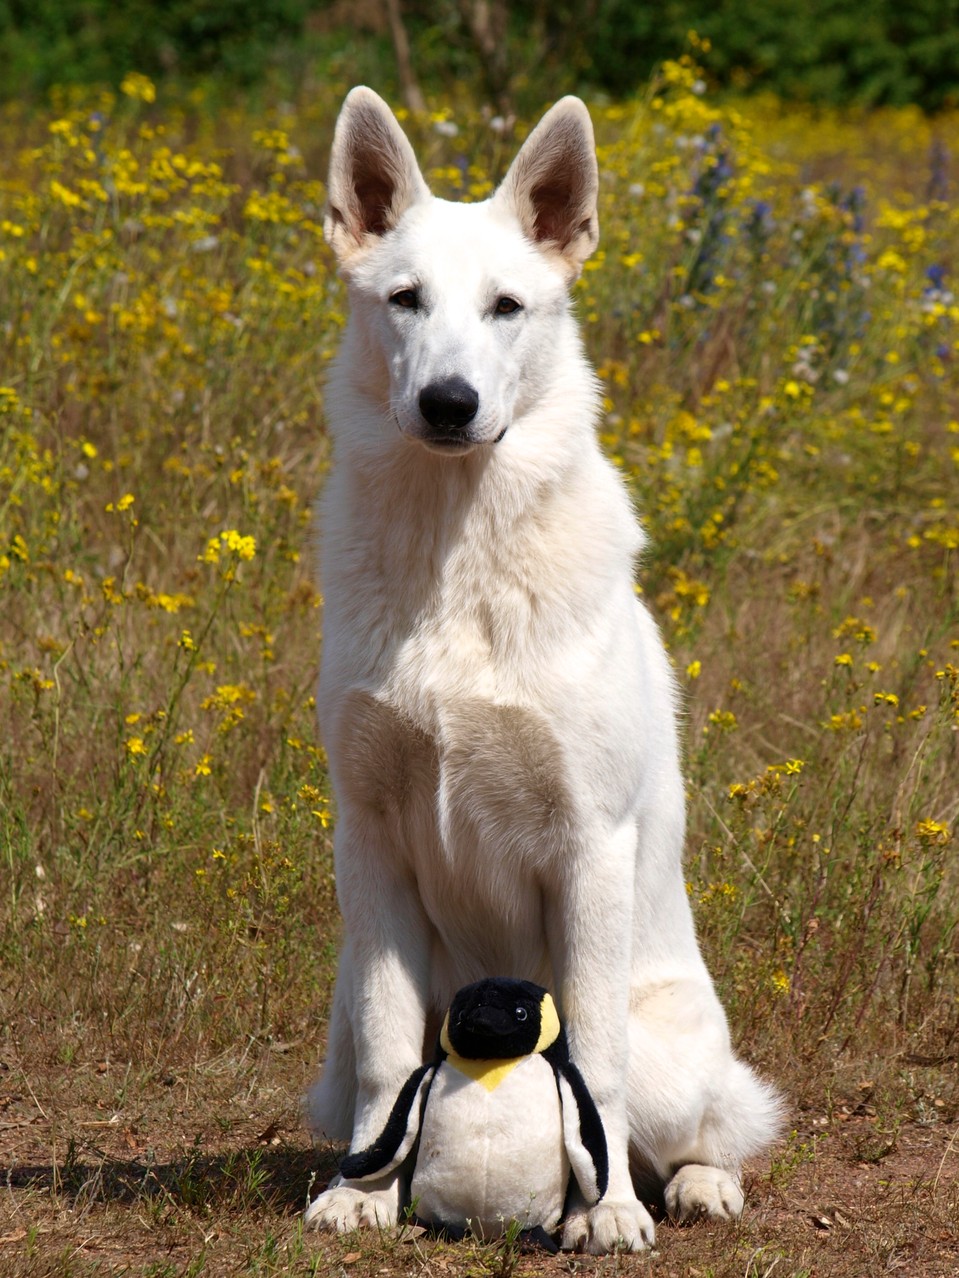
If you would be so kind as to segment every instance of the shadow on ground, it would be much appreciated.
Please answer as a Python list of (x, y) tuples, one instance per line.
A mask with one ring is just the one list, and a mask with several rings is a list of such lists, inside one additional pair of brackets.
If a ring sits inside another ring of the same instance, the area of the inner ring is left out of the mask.
[(39, 1165), (16, 1164), (0, 1169), (0, 1182), (11, 1188), (47, 1191), (72, 1201), (128, 1204), (160, 1200), (190, 1209), (205, 1208), (245, 1210), (258, 1203), (282, 1214), (296, 1214), (327, 1184), (337, 1167), (337, 1154), (331, 1149), (312, 1150), (282, 1144), (269, 1147), (259, 1145), (211, 1155), (194, 1147), (167, 1161), (154, 1161), (150, 1158), (115, 1159), (104, 1155), (93, 1156), (70, 1142), (62, 1162)]

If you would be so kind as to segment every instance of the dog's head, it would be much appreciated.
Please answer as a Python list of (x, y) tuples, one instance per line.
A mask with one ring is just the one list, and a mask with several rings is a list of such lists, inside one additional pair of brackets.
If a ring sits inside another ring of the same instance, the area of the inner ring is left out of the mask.
[(598, 178), (591, 121), (581, 100), (564, 97), (544, 117), (526, 140), (493, 198), (479, 204), (457, 204), (432, 197), (408, 141), (387, 105), (369, 88), (358, 87), (347, 96), (337, 123), (331, 157), (326, 235), (349, 282), (353, 312), (362, 329), (368, 392), (389, 402), (389, 412), (402, 434), (435, 452), (456, 455), (500, 441), (516, 417), (528, 410), (541, 394), (557, 341), (557, 315), (567, 315), (569, 286), (598, 242), (597, 205)]

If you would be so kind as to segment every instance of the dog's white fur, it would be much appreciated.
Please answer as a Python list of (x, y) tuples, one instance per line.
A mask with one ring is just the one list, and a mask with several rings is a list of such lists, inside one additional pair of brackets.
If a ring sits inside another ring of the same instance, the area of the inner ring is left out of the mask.
[[(496, 195), (482, 204), (456, 205), (430, 196), (405, 135), (377, 94), (359, 87), (346, 98), (333, 143), (326, 231), (349, 287), (351, 317), (327, 392), (336, 459), (323, 504), (322, 553), (325, 606), (320, 712), (338, 807), (334, 860), (345, 929), (324, 1073), (309, 1097), (313, 1130), (363, 1149), (380, 1133), (400, 1084), (431, 1049), (437, 1015), (460, 985), (491, 974), (528, 978), (553, 988), (579, 1065), (603, 1115), (610, 1152), (610, 1191), (592, 1210), (574, 1204), (565, 1223), (563, 1244), (596, 1252), (651, 1244), (655, 1230), (630, 1177), (658, 1181), (673, 1217), (739, 1215), (741, 1161), (770, 1141), (778, 1122), (779, 1100), (731, 1052), (726, 1021), (697, 946), (681, 868), (684, 816), (673, 679), (654, 623), (633, 592), (632, 571), (642, 538), (625, 491), (593, 436), (599, 398), (569, 308), (568, 287), (597, 243), (597, 173), (589, 115), (577, 98), (562, 99), (530, 134)], [(403, 1189), (394, 1176), (371, 1188), (337, 1180), (309, 1207), (309, 1222), (339, 1230), (396, 1220)], [(451, 425), (442, 395), (463, 398), (463, 385), (475, 391), (475, 415)], [(426, 387), (439, 388), (440, 410), (424, 408)]]

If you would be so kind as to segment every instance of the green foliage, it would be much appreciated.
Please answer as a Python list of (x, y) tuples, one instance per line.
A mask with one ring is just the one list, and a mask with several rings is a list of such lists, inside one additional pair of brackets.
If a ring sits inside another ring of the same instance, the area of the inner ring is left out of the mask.
[(230, 82), (242, 85), (261, 79), (278, 60), (292, 58), (294, 44), (302, 38), (310, 0), (162, 0), (130, 0), (120, 6), (108, 0), (40, 0), (36, 5), (17, 0), (4, 0), (0, 7), (0, 80), (11, 90), (43, 91), (55, 84), (117, 82), (132, 69), (152, 75), (171, 73), (188, 77), (216, 72)]
[(901, 105), (912, 101), (932, 109), (954, 101), (959, 90), (959, 0), (922, 0), (905, 6), (893, 0), (873, 0), (864, 6), (851, 0), (814, 0), (798, 5), (791, 0), (727, 0), (705, 7), (693, 0), (636, 3), (632, 0), (600, 0), (592, 6), (560, 5), (541, 18), (539, 5), (522, 4), (511, 11), (518, 43), (539, 41), (539, 50), (528, 47), (523, 65), (534, 65), (543, 54), (552, 74), (569, 74), (583, 83), (623, 97), (637, 90), (658, 63), (681, 52), (692, 30), (706, 43), (701, 51), (705, 70), (723, 87), (769, 89), (785, 97), (817, 101)]
[(688, 10), (690, 23), (713, 44), (706, 65), (725, 83), (767, 87), (786, 96), (835, 102), (854, 101), (865, 104), (917, 102), (933, 108), (955, 100), (959, 87), (959, 3), (955, 0), (923, 0), (903, 6), (892, 0), (874, 0), (866, 5), (851, 4), (846, 0), (817, 0), (802, 6), (786, 0), (726, 0), (698, 22)]
[[(530, 109), (571, 86), (627, 98), (642, 87), (659, 64), (682, 53), (692, 33), (704, 71), (722, 88), (769, 90), (789, 99), (870, 105), (916, 103), (931, 110), (954, 102), (959, 91), (959, 0), (920, 0), (904, 7), (893, 0), (873, 0), (864, 7), (853, 0), (812, 0), (800, 6), (789, 0), (724, 0), (707, 8), (693, 0), (597, 0), (588, 6), (565, 0), (547, 6), (539, 0), (494, 3), (488, 8), (502, 11), (500, 22), (507, 34), (502, 91)], [(488, 91), (490, 70), (472, 42), (463, 15), (469, 5), (452, 0), (407, 0), (404, 6), (412, 38), (414, 66), (426, 82), (452, 93), (465, 81)]]
[[(723, 87), (769, 89), (785, 97), (837, 103), (949, 105), (959, 92), (959, 0), (870, 1), (865, 7), (854, 0), (724, 0), (705, 9), (693, 0), (596, 0), (591, 4), (494, 1), (487, 7), (504, 33), (505, 50), (491, 63), (488, 52), (479, 50), (463, 16), (469, 6), (456, 0), (406, 0), (403, 8), (411, 39), (414, 69), (428, 89), (451, 91), (466, 84), (531, 106), (557, 94), (558, 86), (582, 85), (624, 98), (645, 82), (656, 65), (681, 53), (692, 30), (704, 41), (700, 51), (705, 71)], [(345, 81), (372, 80), (388, 92), (395, 83), (395, 69), (384, 18), (375, 11), (353, 18), (347, 7), (318, 9), (307, 0), (133, 0), (119, 6), (109, 0), (0, 0), (0, 94), (44, 93), (56, 83), (118, 83), (129, 70), (187, 78), (215, 76), (230, 86), (249, 86), (278, 75), (291, 85), (313, 77), (342, 76)]]

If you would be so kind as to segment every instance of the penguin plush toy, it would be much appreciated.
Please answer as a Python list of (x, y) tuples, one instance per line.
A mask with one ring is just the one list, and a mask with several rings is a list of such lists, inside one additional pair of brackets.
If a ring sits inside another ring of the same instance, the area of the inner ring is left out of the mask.
[(588, 1206), (604, 1195), (608, 1177), (607, 1147), (601, 1119), (582, 1076), (570, 1060), (566, 1036), (548, 991), (527, 981), (501, 978), (483, 980), (458, 991), (443, 1022), (435, 1060), (417, 1069), (403, 1086), (381, 1136), (367, 1149), (344, 1158), (340, 1173), (350, 1181), (383, 1176), (410, 1160), (409, 1195), (417, 1221), (448, 1237), (462, 1237), (467, 1231), (484, 1240), (501, 1236), (515, 1221), (529, 1241), (557, 1251), (550, 1234), (561, 1221), (572, 1171)]

